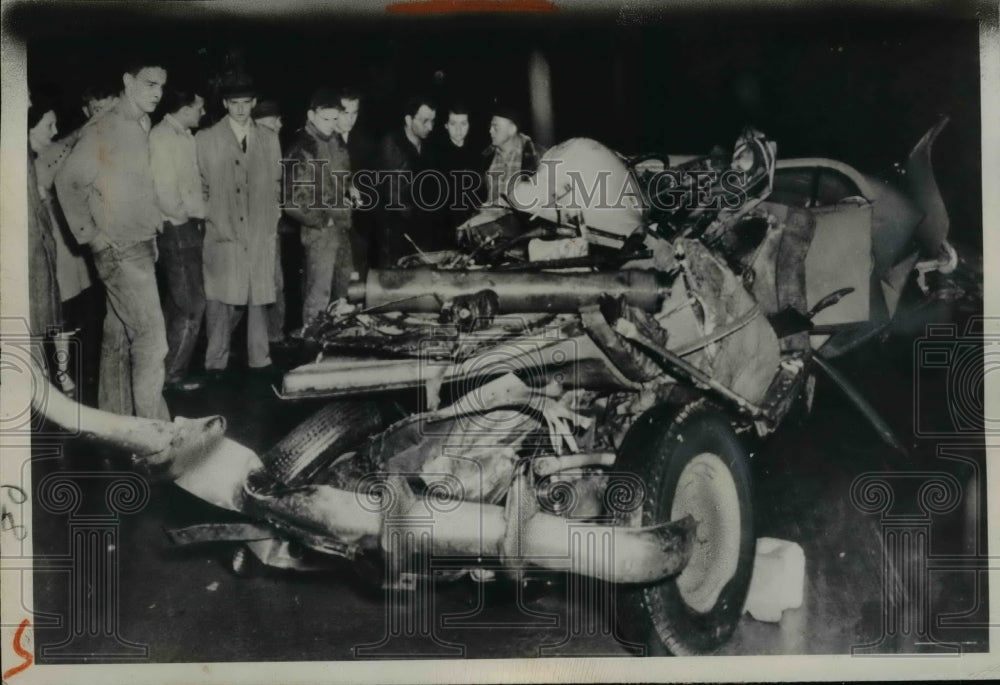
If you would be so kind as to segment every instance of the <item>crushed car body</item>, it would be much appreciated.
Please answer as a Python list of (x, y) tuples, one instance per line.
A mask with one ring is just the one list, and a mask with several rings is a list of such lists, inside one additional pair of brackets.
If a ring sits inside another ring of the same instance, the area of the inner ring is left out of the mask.
[[(267, 565), (296, 569), (325, 568), (327, 558), (382, 558), (386, 586), (411, 587), (422, 580), (410, 558), (445, 559), (453, 577), (485, 565), (511, 572), (528, 568), (567, 571), (622, 585), (618, 609), (630, 634), (657, 653), (698, 654), (715, 651), (729, 638), (740, 616), (752, 572), (754, 541), (747, 441), (773, 434), (796, 406), (808, 410), (816, 372), (828, 373), (863, 411), (887, 443), (902, 449), (886, 425), (828, 362), (882, 330), (895, 312), (902, 287), (914, 274), (955, 267), (946, 239), (947, 217), (928, 166), (937, 126), (915, 148), (909, 159), (921, 198), (915, 200), (831, 159), (777, 161), (775, 143), (748, 129), (720, 169), (739, 173), (737, 185), (684, 186), (687, 171), (720, 167), (716, 158), (622, 157), (594, 140), (572, 139), (546, 152), (539, 173), (511, 191), (511, 207), (529, 227), (517, 236), (493, 236), (465, 251), (416, 255), (393, 269), (371, 271), (305, 328), (317, 358), (286, 373), (277, 394), (287, 401), (324, 398), (325, 406), (261, 456), (227, 438), (221, 417), (167, 423), (107, 415), (52, 396), (36, 406), (58, 425), (85, 425), (85, 432), (129, 450), (137, 467), (175, 483), (211, 504), (246, 515), (245, 524), (202, 524), (170, 533), (175, 543), (228, 542), (243, 544), (234, 558), (245, 564), (247, 550)], [(624, 202), (609, 208), (572, 191), (575, 178), (591, 189), (604, 177), (604, 193)], [(703, 192), (722, 201), (687, 205), (675, 199)]]

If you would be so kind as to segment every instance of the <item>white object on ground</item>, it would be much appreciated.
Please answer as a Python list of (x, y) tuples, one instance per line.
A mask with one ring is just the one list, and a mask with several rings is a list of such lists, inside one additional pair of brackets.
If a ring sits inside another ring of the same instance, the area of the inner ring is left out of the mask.
[(803, 599), (805, 575), (805, 558), (803, 549), (798, 543), (773, 538), (763, 537), (756, 540), (756, 550), (753, 573), (744, 610), (750, 613), (755, 620), (769, 622), (780, 622), (784, 609), (795, 609), (801, 607)]

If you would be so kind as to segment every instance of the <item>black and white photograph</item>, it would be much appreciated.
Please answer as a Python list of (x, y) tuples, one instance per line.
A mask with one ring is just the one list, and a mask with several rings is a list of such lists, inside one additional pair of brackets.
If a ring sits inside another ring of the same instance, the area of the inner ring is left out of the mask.
[(995, 311), (999, 169), (1000, 13), (991, 3), (570, 2), (566, 0), (392, 0), (377, 3), (265, 2), (3, 2), (1, 399), (0, 404), (2, 676), (5, 683), (500, 682), (996, 678), (997, 526), (990, 461), (1000, 449), (1000, 312)]

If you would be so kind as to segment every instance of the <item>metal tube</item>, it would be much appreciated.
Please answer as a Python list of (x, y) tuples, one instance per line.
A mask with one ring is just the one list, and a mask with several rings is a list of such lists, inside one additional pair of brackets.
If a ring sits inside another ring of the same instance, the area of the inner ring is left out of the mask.
[(427, 269), (370, 270), (366, 282), (354, 281), (349, 286), (348, 301), (364, 305), (365, 309), (392, 304), (399, 311), (432, 313), (440, 310), (444, 302), (489, 289), (499, 296), (499, 313), (533, 313), (537, 312), (576, 313), (582, 306), (597, 303), (603, 295), (624, 296), (629, 304), (649, 312), (657, 312), (668, 287), (653, 273), (635, 270), (600, 273), (514, 273), (491, 271), (450, 271)]
[[(380, 504), (363, 493), (356, 494), (328, 486), (315, 486), (276, 499), (256, 500), (272, 513), (305, 527), (351, 544), (372, 547), (388, 528), (398, 535), (411, 529), (417, 532), (430, 532), (430, 548), (422, 551), (442, 556), (501, 557), (507, 530), (504, 507), (498, 505), (458, 500), (433, 501), (417, 498), (406, 503), (400, 512), (378, 511)], [(512, 566), (534, 566), (577, 573), (613, 582), (636, 583), (655, 582), (681, 571), (690, 558), (694, 522), (690, 518), (645, 528), (591, 524), (537, 511), (521, 523), (519, 555), (505, 559)]]

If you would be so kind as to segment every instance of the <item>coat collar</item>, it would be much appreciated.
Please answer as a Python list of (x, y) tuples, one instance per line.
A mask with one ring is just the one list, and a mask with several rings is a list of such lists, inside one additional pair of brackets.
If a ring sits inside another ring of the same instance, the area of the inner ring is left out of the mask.
[[(225, 144), (242, 153), (240, 146), (235, 133), (229, 121), (230, 117), (226, 115), (215, 124), (213, 129), (217, 130), (219, 136), (225, 140)], [(250, 137), (251, 143), (257, 139), (259, 142), (258, 128), (251, 118), (246, 127)], [(257, 146), (251, 144), (248, 150), (248, 156)]]
[(172, 114), (168, 113), (163, 117), (163, 121), (177, 133), (181, 135), (193, 136), (192, 131), (175, 119)]

